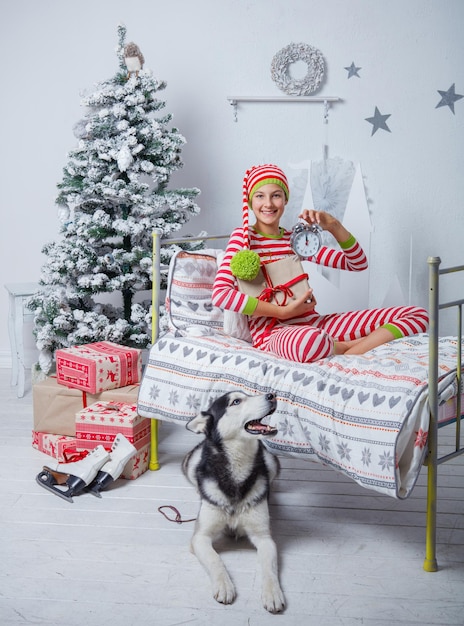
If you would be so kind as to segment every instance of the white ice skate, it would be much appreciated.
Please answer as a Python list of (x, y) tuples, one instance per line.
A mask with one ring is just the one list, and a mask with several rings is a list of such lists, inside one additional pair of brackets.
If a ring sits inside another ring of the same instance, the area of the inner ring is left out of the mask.
[(100, 469), (110, 460), (110, 454), (102, 445), (98, 445), (85, 457), (79, 461), (68, 463), (59, 463), (54, 470), (48, 466), (44, 466), (42, 471), (37, 475), (36, 479), (39, 484), (53, 493), (63, 498), (68, 501), (73, 502), (72, 497), (79, 494), (88, 486), (92, 483)]
[(117, 480), (122, 473), (126, 464), (137, 451), (135, 447), (119, 432), (113, 441), (112, 448), (110, 455), (110, 460), (99, 470), (97, 475), (89, 487), (89, 492), (101, 498), (100, 491), (107, 488), (113, 481)]

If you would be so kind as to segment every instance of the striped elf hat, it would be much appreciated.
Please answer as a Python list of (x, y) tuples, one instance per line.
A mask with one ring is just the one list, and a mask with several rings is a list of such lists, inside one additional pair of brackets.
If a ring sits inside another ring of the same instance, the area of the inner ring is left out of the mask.
[(260, 264), (260, 257), (256, 252), (250, 250), (249, 229), (249, 211), (254, 193), (262, 186), (268, 184), (275, 184), (280, 186), (284, 191), (287, 201), (289, 197), (289, 190), (287, 178), (282, 170), (275, 165), (269, 164), (255, 166), (247, 170), (243, 181), (243, 236), (245, 248), (235, 253), (230, 262), (230, 266), (232, 274), (239, 279), (247, 281), (253, 280), (259, 274)]
[(289, 197), (289, 185), (285, 173), (278, 166), (271, 164), (264, 165), (254, 166), (247, 170), (243, 181), (243, 233), (244, 241), (249, 244), (249, 211), (254, 193), (262, 186), (268, 184), (274, 184), (278, 185), (284, 190), (287, 201)]

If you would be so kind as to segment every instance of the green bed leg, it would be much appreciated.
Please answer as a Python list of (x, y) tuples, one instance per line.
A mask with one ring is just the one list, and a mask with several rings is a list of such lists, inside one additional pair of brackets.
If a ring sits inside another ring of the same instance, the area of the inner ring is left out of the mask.
[(434, 572), (438, 571), (438, 566), (436, 556), (436, 531), (437, 509), (437, 468), (436, 464), (429, 462), (427, 470), (428, 471), (426, 525), (426, 534), (425, 557), (423, 569), (428, 572)]
[(438, 568), (436, 557), (437, 498), (438, 448), (438, 347), (439, 330), (438, 325), (439, 301), (439, 266), (441, 261), (439, 257), (428, 257), (429, 273), (429, 388), (429, 401), (430, 419), (427, 446), (428, 444), (427, 467), (428, 476), (427, 485), (426, 538), (424, 570), (428, 572), (436, 572)]
[(154, 419), (151, 419), (151, 440), (150, 453), (149, 470), (155, 471), (159, 469), (158, 454), (158, 420)]

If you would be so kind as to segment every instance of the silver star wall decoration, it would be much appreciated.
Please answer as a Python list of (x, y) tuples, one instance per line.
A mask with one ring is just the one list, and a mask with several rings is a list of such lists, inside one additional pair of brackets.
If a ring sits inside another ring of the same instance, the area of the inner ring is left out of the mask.
[(386, 123), (386, 121), (390, 116), (391, 114), (382, 115), (376, 105), (374, 115), (375, 116), (364, 119), (373, 125), (371, 136), (379, 129), (382, 129), (386, 131), (391, 132), (389, 128)]
[(348, 79), (354, 76), (361, 78), (360, 77), (358, 73), (359, 70), (363, 68), (355, 66), (354, 62), (352, 62), (350, 66), (343, 68), (348, 71), (348, 75), (347, 77)]
[(435, 108), (438, 108), (444, 106), (448, 106), (455, 115), (454, 103), (458, 100), (464, 97), (463, 95), (457, 94), (455, 92), (455, 83), (453, 83), (450, 88), (446, 91), (437, 90), (441, 97), (440, 101)]

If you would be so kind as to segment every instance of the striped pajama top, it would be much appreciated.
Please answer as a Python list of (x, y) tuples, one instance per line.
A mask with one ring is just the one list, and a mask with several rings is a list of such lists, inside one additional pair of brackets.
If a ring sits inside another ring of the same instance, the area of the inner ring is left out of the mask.
[[(258, 302), (256, 298), (246, 295), (238, 290), (236, 280), (230, 270), (230, 261), (235, 253), (248, 247), (243, 237), (243, 228), (236, 228), (232, 233), (226, 248), (224, 258), (218, 270), (213, 287), (212, 301), (215, 306), (250, 316), (249, 323), (250, 332), (255, 346), (260, 345), (268, 328), (273, 322), (273, 318), (252, 316)], [(347, 241), (340, 244), (340, 251), (323, 245), (318, 253), (308, 260), (322, 266), (343, 270), (354, 271), (364, 271), (368, 266), (367, 258), (359, 243), (352, 235)], [(263, 262), (275, 261), (290, 255), (296, 255), (290, 246), (290, 238), (291, 232), (282, 228), (280, 236), (263, 235), (250, 228), (249, 233), (250, 249), (258, 253)], [(319, 318), (319, 314), (315, 310), (307, 316), (286, 320), (284, 324), (309, 324)]]

